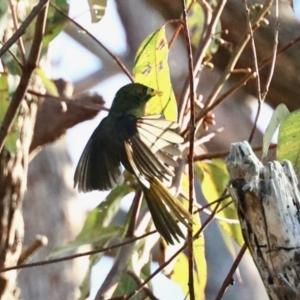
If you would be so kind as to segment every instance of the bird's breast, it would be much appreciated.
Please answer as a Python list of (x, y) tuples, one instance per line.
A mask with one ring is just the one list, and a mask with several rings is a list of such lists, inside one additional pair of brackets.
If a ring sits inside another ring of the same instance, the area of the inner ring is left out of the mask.
[(127, 114), (123, 114), (114, 118), (114, 125), (115, 133), (118, 139), (118, 140), (123, 142), (129, 140), (133, 135), (137, 133), (137, 119), (135, 116)]

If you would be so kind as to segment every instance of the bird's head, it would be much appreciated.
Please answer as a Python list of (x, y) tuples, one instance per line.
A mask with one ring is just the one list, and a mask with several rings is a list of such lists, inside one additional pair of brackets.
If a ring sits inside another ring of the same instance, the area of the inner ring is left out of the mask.
[(160, 95), (163, 93), (146, 86), (139, 83), (131, 83), (124, 86), (118, 90), (114, 99), (110, 110), (110, 114), (128, 113), (139, 117), (143, 116), (145, 114), (145, 110), (146, 104), (150, 98), (156, 95)]

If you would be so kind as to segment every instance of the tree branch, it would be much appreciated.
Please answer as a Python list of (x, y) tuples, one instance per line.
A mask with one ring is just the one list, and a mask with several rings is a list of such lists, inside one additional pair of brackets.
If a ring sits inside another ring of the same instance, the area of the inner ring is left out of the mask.
[[(23, 70), (20, 82), (13, 96), (4, 118), (0, 130), (0, 152), (2, 151), (5, 141), (6, 137), (8, 133), (11, 129), (13, 122), (18, 113), (19, 108), (27, 90), (32, 74), (36, 67), (40, 53), (45, 28), (46, 20), (48, 5), (45, 4), (50, 0), (41, 0), (38, 7), (37, 5), (32, 12), (38, 10), (36, 14), (40, 11), (40, 13), (37, 19), (33, 40), (29, 55), (27, 62), (23, 65)], [(1, 51), (3, 48), (0, 51), (0, 58), (1, 56)], [(31, 23), (29, 22), (27, 26)]]

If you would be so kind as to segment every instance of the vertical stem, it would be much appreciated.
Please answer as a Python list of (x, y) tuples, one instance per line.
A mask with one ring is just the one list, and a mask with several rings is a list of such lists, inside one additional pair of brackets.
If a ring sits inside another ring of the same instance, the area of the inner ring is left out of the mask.
[[(193, 216), (194, 198), (194, 165), (193, 158), (194, 150), (195, 128), (195, 105), (194, 78), (192, 49), (191, 45), (191, 41), (188, 28), (187, 17), (187, 10), (185, 0), (182, 0), (183, 12), (183, 23), (184, 33), (186, 41), (187, 52), (188, 58), (189, 76), (190, 90), (190, 111), (189, 150), (188, 160), (189, 172), (189, 211)], [(190, 299), (193, 300), (195, 299), (194, 281), (194, 265), (193, 232), (193, 223), (188, 230), (188, 248), (189, 270), (189, 278), (188, 283), (189, 287)]]

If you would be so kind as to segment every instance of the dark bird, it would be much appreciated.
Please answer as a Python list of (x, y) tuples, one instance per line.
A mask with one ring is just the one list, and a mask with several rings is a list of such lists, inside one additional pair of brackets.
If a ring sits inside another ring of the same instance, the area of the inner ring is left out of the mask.
[(176, 167), (178, 163), (172, 158), (181, 154), (180, 150), (173, 145), (184, 142), (182, 137), (171, 130), (179, 125), (163, 118), (159, 115), (151, 115), (145, 116), (145, 110), (148, 100), (161, 92), (138, 83), (131, 83), (123, 87), (117, 92), (108, 115), (100, 123), (91, 136), (82, 154), (77, 166), (74, 177), (74, 187), (78, 186), (78, 190), (85, 192), (96, 190), (108, 190), (123, 183), (122, 169), (121, 164), (131, 173), (135, 175), (142, 189), (156, 228), (168, 243), (174, 244), (174, 239), (179, 241), (178, 236), (185, 238), (177, 222), (181, 222), (188, 228), (192, 218), (190, 214), (178, 199), (171, 195), (167, 188), (163, 184), (162, 180), (170, 180), (174, 173), (168, 166)]

